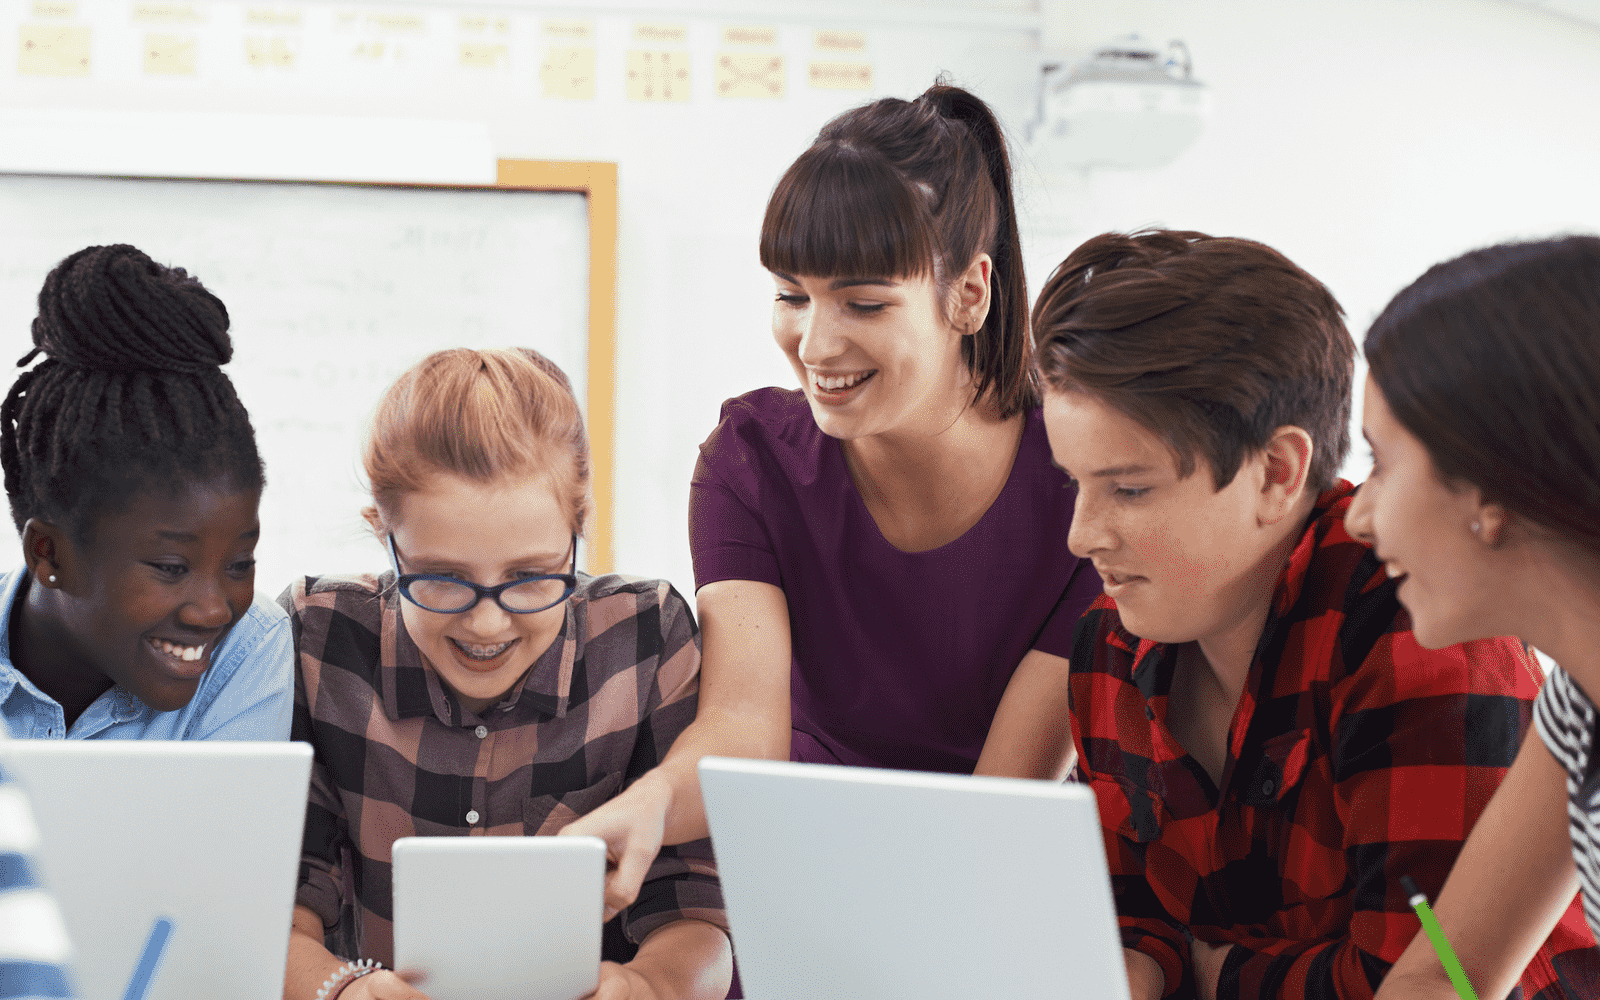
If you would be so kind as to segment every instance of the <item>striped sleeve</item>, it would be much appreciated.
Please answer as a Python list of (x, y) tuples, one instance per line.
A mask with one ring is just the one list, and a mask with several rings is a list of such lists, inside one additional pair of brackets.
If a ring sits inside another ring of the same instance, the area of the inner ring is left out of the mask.
[(70, 950), (65, 926), (54, 898), (36, 884), (31, 857), (38, 845), (38, 832), (27, 801), (20, 788), (0, 770), (0, 1000), (23, 998), (63, 998), (73, 996), (67, 969)]
[(1596, 706), (1564, 670), (1555, 666), (1534, 703), (1534, 723), (1540, 737), (1567, 775), (1569, 825), (1575, 865), (1580, 877), (1581, 899), (1585, 916), (1591, 930), (1600, 929), (1600, 809), (1596, 809), (1595, 781), (1589, 780), (1596, 725)]

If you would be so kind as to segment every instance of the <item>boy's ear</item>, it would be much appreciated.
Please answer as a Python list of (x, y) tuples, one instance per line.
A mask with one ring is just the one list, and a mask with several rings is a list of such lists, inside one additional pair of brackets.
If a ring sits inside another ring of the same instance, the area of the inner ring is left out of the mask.
[(54, 588), (64, 588), (67, 574), (64, 564), (71, 562), (71, 552), (65, 532), (56, 525), (34, 518), (30, 518), (24, 523), (21, 540), (25, 564), (34, 580), (43, 586)]
[(1307, 489), (1310, 464), (1314, 453), (1314, 442), (1304, 429), (1290, 424), (1276, 429), (1261, 453), (1263, 472), (1258, 520), (1263, 526), (1277, 523), (1295, 511)]
[(379, 511), (375, 505), (366, 507), (362, 511), (362, 515), (372, 532), (382, 542), (387, 532), (387, 528)]

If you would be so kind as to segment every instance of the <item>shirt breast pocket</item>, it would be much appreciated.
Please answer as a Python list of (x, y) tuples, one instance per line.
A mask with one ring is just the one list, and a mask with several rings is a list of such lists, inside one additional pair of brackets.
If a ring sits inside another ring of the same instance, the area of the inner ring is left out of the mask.
[(586, 787), (560, 793), (531, 796), (524, 806), (524, 825), (527, 835), (546, 835), (555, 833), (577, 818), (590, 812), (611, 799), (620, 791), (625, 775), (619, 771), (607, 774), (598, 781)]
[(1127, 778), (1120, 776), (1096, 776), (1091, 782), (1099, 807), (1103, 826), (1115, 829), (1119, 836), (1135, 843), (1145, 844), (1158, 840), (1165, 822), (1165, 810), (1160, 797)]

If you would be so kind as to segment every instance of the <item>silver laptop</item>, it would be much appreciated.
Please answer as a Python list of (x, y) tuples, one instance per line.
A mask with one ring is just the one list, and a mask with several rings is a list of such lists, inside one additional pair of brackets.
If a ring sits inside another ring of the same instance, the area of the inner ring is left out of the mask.
[(1088, 788), (1047, 782), (708, 757), (700, 763), (701, 783), (744, 990), (754, 1000), (973, 1000), (977, 998), (1071, 998), (1127, 1000), (1128, 990), (1095, 797)]
[(277, 1000), (282, 994), (312, 750), (304, 743), (8, 740), (0, 743), (0, 764), (25, 789), (40, 831), (39, 865), (43, 882), (58, 899), (73, 946), (73, 976), (84, 1000), (122, 1000), (149, 945), (161, 954), (143, 965), (149, 981), (144, 1000), (193, 1000), (207, 996), (236, 1000)]

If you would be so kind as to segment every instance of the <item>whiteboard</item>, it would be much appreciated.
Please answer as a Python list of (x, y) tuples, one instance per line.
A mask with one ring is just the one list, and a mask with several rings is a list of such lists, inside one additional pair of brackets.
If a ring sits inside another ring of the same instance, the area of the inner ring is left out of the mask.
[[(359, 514), (370, 501), (360, 468), (360, 445), (381, 390), (422, 356), (444, 347), (532, 346), (566, 371), (582, 405), (586, 404), (590, 251), (586, 200), (582, 193), (504, 189), (138, 179), (0, 174), (0, 371), (0, 392), (11, 385), (10, 363), (32, 348), (30, 328), (44, 276), (61, 258), (89, 244), (132, 243), (163, 264), (183, 267), (222, 299), (229, 310), (235, 357), (225, 369), (250, 413), (266, 468), (256, 589), (274, 598), (298, 575), (382, 570), (388, 559)], [(21, 564), (20, 546), (13, 532), (2, 533), (0, 568)]]

